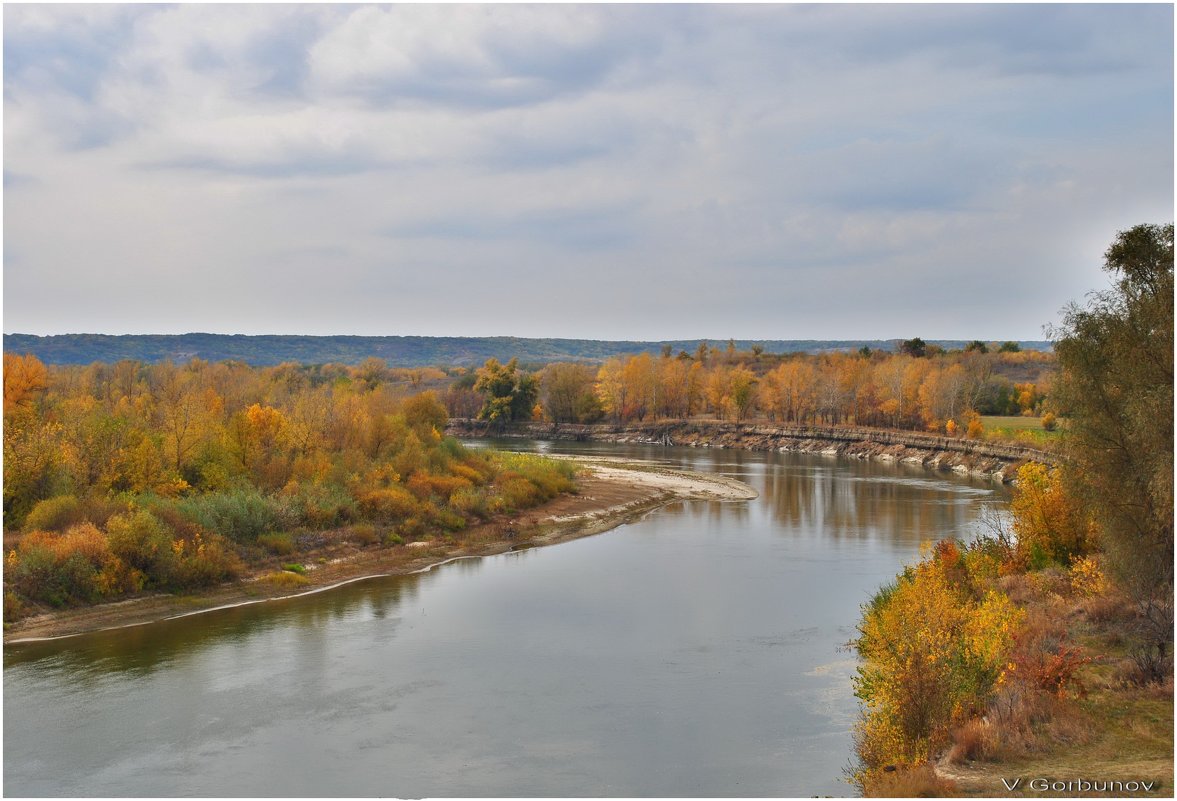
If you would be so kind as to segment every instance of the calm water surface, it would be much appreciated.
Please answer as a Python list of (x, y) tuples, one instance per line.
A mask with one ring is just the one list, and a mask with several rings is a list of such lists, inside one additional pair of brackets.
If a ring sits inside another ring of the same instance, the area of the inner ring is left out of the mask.
[(372, 580), (301, 599), (245, 607), (114, 632), (4, 648), (4, 792), (13, 795), (173, 796), (795, 796), (852, 794), (842, 774), (851, 757), (853, 656), (842, 646), (853, 636), (859, 606), (928, 540), (946, 533), (973, 533), (982, 504), (1006, 499), (997, 485), (912, 468), (805, 455), (614, 446), (526, 444), (521, 447), (639, 457), (740, 478), (761, 492), (755, 502), (681, 502), (611, 532), (547, 548), (454, 562), (421, 575)]

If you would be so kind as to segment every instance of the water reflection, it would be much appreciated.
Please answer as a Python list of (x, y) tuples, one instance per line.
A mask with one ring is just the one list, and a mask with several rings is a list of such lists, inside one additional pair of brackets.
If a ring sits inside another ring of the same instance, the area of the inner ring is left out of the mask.
[[(338, 622), (388, 618), (405, 603), (411, 603), (436, 575), (429, 572), (396, 577), (378, 578), (353, 583), (347, 587), (297, 599), (257, 603), (159, 622), (61, 639), (4, 646), (5, 670), (33, 661), (42, 675), (68, 675), (72, 682), (81, 686), (112, 671), (139, 677), (174, 666), (178, 657), (189, 657), (227, 642), (243, 643), (282, 628), (306, 632), (322, 631)], [(451, 562), (452, 567), (466, 573), (479, 571), (479, 559)]]
[(842, 795), (855, 705), (849, 682), (853, 666), (842, 646), (852, 635), (859, 605), (915, 553), (920, 542), (974, 527), (982, 501), (1005, 495), (999, 487), (910, 468), (801, 455), (564, 443), (531, 447), (656, 459), (669, 465), (736, 476), (761, 492), (755, 502), (677, 502), (613, 532), (560, 545), (452, 562), (427, 573), (365, 581), (299, 599), (241, 607), (154, 625), (5, 648), (4, 779), (10, 795), (776, 796)]
[(655, 445), (551, 442), (529, 443), (516, 440), (487, 440), (494, 447), (582, 455), (600, 455), (650, 461), (676, 467), (731, 476), (752, 485), (762, 496), (757, 505), (719, 504), (698, 506), (697, 513), (739, 525), (754, 508), (769, 509), (783, 536), (809, 535), (839, 539), (897, 541), (906, 546), (912, 542), (932, 541), (948, 536), (972, 537), (979, 532), (979, 501), (1007, 502), (1009, 490), (993, 481), (947, 473), (937, 474), (919, 465), (852, 460), (836, 456), (698, 448), (667, 448)]

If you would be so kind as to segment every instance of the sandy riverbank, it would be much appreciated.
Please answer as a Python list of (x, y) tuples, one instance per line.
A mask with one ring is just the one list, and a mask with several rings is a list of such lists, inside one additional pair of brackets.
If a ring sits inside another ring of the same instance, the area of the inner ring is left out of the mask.
[(577, 491), (506, 519), (488, 522), (468, 529), (456, 540), (433, 539), (396, 546), (361, 546), (338, 544), (299, 557), (307, 564), (306, 583), (294, 589), (268, 580), (275, 568), (267, 565), (237, 581), (188, 595), (155, 594), (89, 607), (58, 610), (26, 618), (5, 627), (5, 644), (68, 636), (159, 621), (242, 604), (272, 602), (322, 591), (366, 578), (422, 572), (454, 559), (492, 555), (515, 549), (544, 546), (600, 533), (634, 520), (656, 508), (677, 500), (739, 501), (757, 498), (756, 490), (734, 479), (611, 458), (575, 459), (581, 467)]

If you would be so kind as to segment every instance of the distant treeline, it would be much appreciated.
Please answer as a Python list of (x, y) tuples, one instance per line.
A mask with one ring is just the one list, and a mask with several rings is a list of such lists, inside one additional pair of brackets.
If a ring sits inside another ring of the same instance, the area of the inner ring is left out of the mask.
[[(614, 356), (659, 352), (668, 347), (674, 352), (694, 352), (702, 340), (650, 341), (617, 341), (494, 337), (234, 335), (195, 333), (179, 335), (128, 335), (72, 334), (44, 336), (17, 333), (3, 335), (4, 352), (32, 354), (46, 364), (85, 364), (131, 360), (147, 363), (182, 362), (197, 358), (212, 362), (235, 360), (254, 366), (269, 366), (290, 362), (309, 364), (341, 363), (353, 366), (370, 357), (380, 358), (391, 366), (479, 366), (492, 357), (504, 362), (515, 357), (523, 365), (539, 365), (562, 361), (602, 362)], [(902, 340), (890, 340), (733, 340), (735, 349), (750, 351), (754, 348), (769, 354), (804, 352), (853, 352), (865, 347), (873, 350), (894, 351)], [(951, 350), (963, 348), (968, 343), (956, 340), (928, 340), (928, 344)], [(1047, 341), (1020, 341), (1016, 343), (1022, 350), (1050, 350)], [(710, 344), (724, 346), (729, 341), (713, 339)]]
[(946, 351), (917, 339), (904, 341), (898, 353), (864, 349), (849, 353), (771, 355), (757, 350), (713, 349), (701, 344), (693, 354), (682, 351), (675, 356), (668, 347), (655, 357), (647, 353), (612, 357), (599, 366), (557, 361), (531, 373), (512, 360), (504, 364), (494, 360), (457, 378), (443, 396), (448, 412), (455, 417), (476, 417), (494, 424), (525, 420), (544, 420), (556, 423), (630, 422), (689, 419), (702, 416), (739, 421), (757, 419), (789, 423), (850, 424), (903, 429), (922, 429), (977, 438), (984, 432), (979, 415), (1043, 416), (1055, 362), (1054, 354), (1012, 349), (993, 351), (978, 341), (961, 350)]

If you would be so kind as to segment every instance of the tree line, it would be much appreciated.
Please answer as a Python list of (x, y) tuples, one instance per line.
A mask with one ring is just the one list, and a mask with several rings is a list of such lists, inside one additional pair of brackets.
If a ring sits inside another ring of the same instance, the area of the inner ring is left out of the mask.
[[(556, 424), (601, 422), (623, 423), (702, 416), (738, 421), (756, 417), (788, 424), (850, 424), (980, 435), (979, 414), (1041, 415), (1044, 411), (1055, 357), (1048, 353), (989, 348), (980, 342), (961, 351), (945, 352), (914, 339), (897, 353), (864, 349), (857, 352), (774, 356), (759, 351), (739, 352), (731, 342), (727, 349), (713, 349), (702, 342), (694, 353), (663, 351), (657, 357), (647, 353), (609, 358), (600, 367), (581, 363), (555, 363), (529, 374), (514, 360), (504, 364), (494, 359), (450, 388), (445, 397), (450, 414), (502, 423), (524, 420), (545, 420)], [(1034, 376), (1021, 381), (1008, 377), (1019, 372)]]

